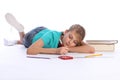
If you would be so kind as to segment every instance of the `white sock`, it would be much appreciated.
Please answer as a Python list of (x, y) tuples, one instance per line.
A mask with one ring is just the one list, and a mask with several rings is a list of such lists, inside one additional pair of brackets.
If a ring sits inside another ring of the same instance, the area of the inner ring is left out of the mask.
[(24, 29), (23, 25), (19, 23), (16, 19), (11, 13), (7, 13), (5, 16), (6, 19), (9, 24), (13, 26), (13, 27), (17, 29), (18, 32), (23, 32), (24, 30)]
[(4, 45), (7, 46), (12, 46), (17, 44), (17, 40), (8, 40), (4, 38)]

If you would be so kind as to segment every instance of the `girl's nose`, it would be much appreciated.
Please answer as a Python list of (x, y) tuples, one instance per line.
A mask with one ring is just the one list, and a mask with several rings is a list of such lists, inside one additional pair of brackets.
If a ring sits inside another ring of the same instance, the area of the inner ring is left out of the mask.
[(71, 40), (70, 39), (69, 44), (72, 44), (73, 42), (73, 40)]

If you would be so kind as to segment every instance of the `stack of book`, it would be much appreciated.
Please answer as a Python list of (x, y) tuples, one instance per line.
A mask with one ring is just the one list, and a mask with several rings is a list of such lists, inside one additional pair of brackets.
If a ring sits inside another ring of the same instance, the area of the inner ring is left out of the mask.
[(118, 43), (118, 40), (86, 40), (87, 43), (95, 48), (95, 51), (97, 51), (100, 52), (98, 51), (103, 52), (113, 52), (115, 49), (115, 44)]

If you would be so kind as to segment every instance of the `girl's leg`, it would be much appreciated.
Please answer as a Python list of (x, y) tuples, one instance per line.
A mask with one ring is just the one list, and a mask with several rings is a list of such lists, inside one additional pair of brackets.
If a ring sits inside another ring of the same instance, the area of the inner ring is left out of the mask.
[(24, 42), (22, 42), (25, 35), (24, 30), (24, 29), (23, 25), (19, 23), (13, 15), (9, 13), (8, 12), (5, 16), (7, 22), (16, 29), (19, 33), (20, 40), (19, 40), (15, 42), (12, 41), (14, 46), (14, 44), (22, 44)]
[(17, 44), (23, 44), (23, 39), (25, 35), (25, 33), (23, 32), (19, 32), (20, 40), (17, 41)]
[(17, 28), (15, 29), (19, 32), (23, 32), (24, 30), (24, 29), (23, 25), (19, 23), (13, 15), (9, 13), (8, 12), (5, 16), (6, 20), (9, 24), (15, 28)]

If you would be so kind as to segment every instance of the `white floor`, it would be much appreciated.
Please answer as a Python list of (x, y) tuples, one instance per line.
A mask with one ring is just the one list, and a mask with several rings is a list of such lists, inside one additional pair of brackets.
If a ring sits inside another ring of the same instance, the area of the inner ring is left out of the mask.
[[(40, 55), (42, 56), (46, 56), (52, 59), (43, 59), (27, 58), (26, 55), (26, 49), (21, 45), (17, 45), (15, 46), (0, 46), (0, 80), (120, 80), (120, 50), (116, 49), (115, 52), (111, 53), (107, 52), (98, 52), (103, 54), (104, 55), (100, 57), (90, 58), (77, 58), (70, 60), (62, 60), (57, 58), (58, 55)], [(72, 53), (70, 54), (67, 55), (78, 56), (83, 56), (83, 54)], [(97, 51), (96, 53), (98, 53)]]

